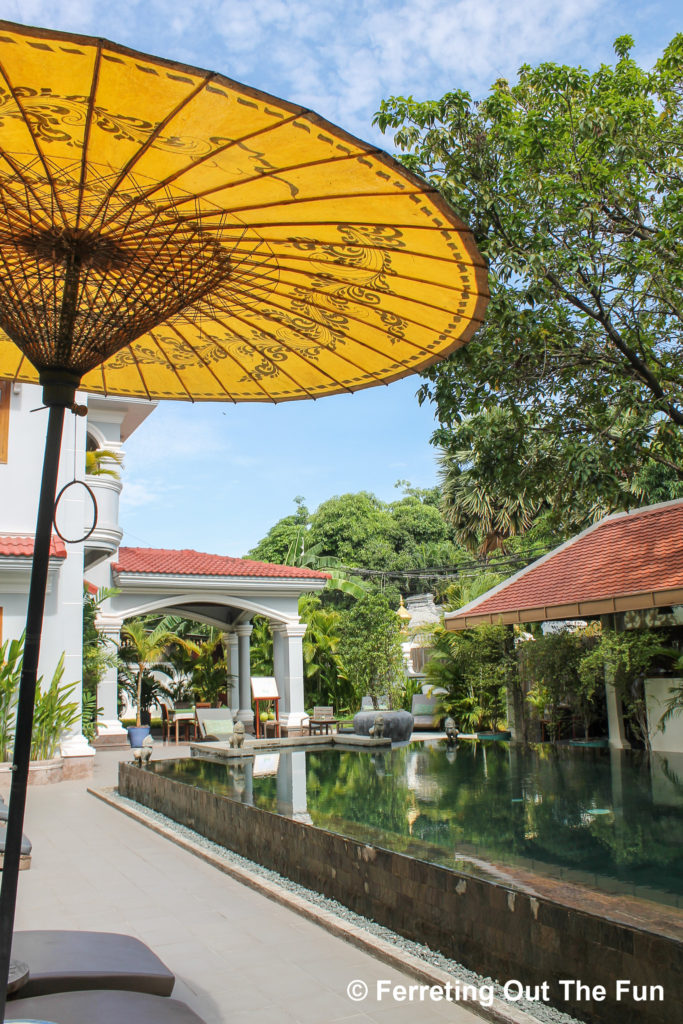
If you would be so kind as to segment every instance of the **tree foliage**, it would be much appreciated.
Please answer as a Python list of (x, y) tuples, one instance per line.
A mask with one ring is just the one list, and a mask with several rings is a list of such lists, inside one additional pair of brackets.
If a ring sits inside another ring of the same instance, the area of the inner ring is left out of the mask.
[(374, 593), (358, 599), (341, 621), (340, 637), (337, 649), (339, 657), (353, 686), (358, 705), (363, 696), (369, 695), (375, 698), (385, 694), (389, 696), (390, 706), (400, 706), (403, 685), (405, 681), (401, 643), (400, 622), (384, 594)]
[(516, 670), (516, 663), (510, 650), (506, 626), (484, 626), (460, 632), (449, 632), (441, 625), (434, 630), (434, 652), (427, 666), (427, 682), (448, 692), (440, 701), (442, 711), (453, 716), (460, 730), (466, 732), (497, 729), (499, 723), (505, 719), (505, 686)]
[(167, 617), (158, 622), (148, 616), (126, 621), (121, 628), (121, 644), (119, 650), (120, 667), (119, 674), (119, 684), (136, 702), (136, 725), (140, 727), (142, 711), (148, 711), (150, 706), (161, 696), (170, 696), (170, 690), (155, 679), (154, 671), (162, 671), (168, 676), (169, 648), (179, 642), (172, 618)]
[(652, 70), (640, 69), (630, 56), (631, 38), (617, 39), (615, 63), (593, 72), (549, 63), (522, 67), (514, 85), (499, 79), (481, 103), (459, 90), (427, 103), (397, 96), (383, 102), (375, 120), (383, 131), (392, 129), (404, 163), (429, 178), (470, 226), (488, 266), (491, 297), (485, 324), (468, 345), (428, 372), (420, 396), (436, 402), (441, 426), (434, 439), (453, 455), (472, 446), (488, 448), (488, 460), (463, 465), (475, 485), (480, 467), (495, 481), (498, 502), (523, 496), (527, 505), (549, 508), (571, 529), (604, 511), (648, 501), (647, 467), (657, 462), (673, 495), (679, 494), (683, 463), (683, 260), (680, 243), (683, 226), (682, 175), (683, 34), (674, 38)]
[[(322, 503), (315, 512), (308, 514), (302, 499), (297, 499), (298, 514), (280, 519), (250, 553), (249, 557), (292, 564), (292, 558), (298, 558), (303, 565), (309, 554), (314, 558), (312, 566), (332, 573), (337, 589), (356, 597), (361, 595), (353, 573), (343, 573), (341, 567), (360, 568), (392, 573), (436, 566), (455, 566), (464, 553), (440, 510), (440, 492), (436, 489), (417, 489), (400, 480), (404, 495), (394, 502), (384, 502), (368, 491), (335, 496)], [(401, 585), (403, 593), (424, 589), (424, 581), (418, 579)], [(398, 607), (399, 589), (393, 585), (389, 597)], [(324, 603), (329, 603), (331, 595), (325, 593)]]

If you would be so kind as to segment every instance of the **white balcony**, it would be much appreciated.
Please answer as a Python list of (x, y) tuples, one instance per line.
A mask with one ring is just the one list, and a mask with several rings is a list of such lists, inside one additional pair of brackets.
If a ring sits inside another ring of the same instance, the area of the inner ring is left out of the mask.
[(87, 570), (114, 553), (119, 547), (123, 534), (119, 524), (119, 500), (123, 482), (119, 479), (104, 475), (86, 475), (85, 480), (94, 495), (97, 506), (97, 524), (92, 534), (85, 543), (84, 563)]

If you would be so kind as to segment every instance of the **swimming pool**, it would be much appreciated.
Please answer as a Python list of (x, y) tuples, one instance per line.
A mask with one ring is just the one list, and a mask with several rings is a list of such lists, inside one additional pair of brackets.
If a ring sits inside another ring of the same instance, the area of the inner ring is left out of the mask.
[(449, 750), (442, 741), (431, 744), (416, 743), (385, 751), (311, 749), (263, 755), (235, 764), (190, 759), (153, 765), (154, 772), (262, 809), (281, 814), (369, 844), (484, 877), (505, 881), (510, 868), (520, 868), (575, 882), (608, 893), (624, 893), (675, 906), (683, 907), (683, 758), (653, 756), (650, 761), (639, 753), (544, 745), (522, 748), (506, 743), (461, 743), (457, 750)]

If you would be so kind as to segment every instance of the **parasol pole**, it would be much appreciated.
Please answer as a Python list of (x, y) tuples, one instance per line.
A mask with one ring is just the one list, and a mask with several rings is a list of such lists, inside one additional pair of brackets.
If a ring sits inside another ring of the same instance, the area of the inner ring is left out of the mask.
[(19, 872), (25, 803), (28, 778), (37, 673), (42, 629), (60, 452), (65, 408), (73, 408), (77, 382), (71, 374), (45, 372), (41, 377), (43, 400), (49, 411), (27, 612), (24, 652), (18, 699), (11, 786), (0, 897), (0, 1022), (4, 1020)]

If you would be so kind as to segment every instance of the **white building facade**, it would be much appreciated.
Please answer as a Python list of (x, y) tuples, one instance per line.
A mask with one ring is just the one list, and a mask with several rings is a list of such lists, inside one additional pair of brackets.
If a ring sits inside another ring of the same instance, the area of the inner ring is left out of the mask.
[[(106, 449), (123, 457), (125, 441), (156, 407), (150, 402), (77, 395), (77, 401), (88, 404), (87, 418), (66, 413), (57, 491), (65, 487), (55, 515), (56, 528), (67, 543), (53, 536), (38, 675), (49, 684), (62, 654), (64, 658), (63, 686), (76, 685), (71, 699), (81, 703), (83, 584), (118, 589), (118, 593), (102, 604), (100, 627), (115, 645), (124, 619), (147, 613), (169, 611), (222, 628), (230, 658), (229, 674), (240, 682), (232, 690), (231, 704), (248, 727), (252, 724), (249, 657), (250, 622), (255, 613), (269, 618), (273, 634), (275, 670), (281, 697), (281, 719), (296, 734), (304, 717), (302, 639), (305, 629), (298, 616), (298, 597), (324, 588), (327, 576), (310, 570), (263, 564), (197, 552), (120, 548), (119, 500), (124, 481), (112, 475), (85, 475), (85, 449)], [(48, 412), (41, 405), (40, 387), (0, 381), (0, 642), (21, 636), (24, 630), (38, 499)], [(117, 717), (116, 670), (111, 670), (98, 692), (98, 704), (104, 711), (100, 733), (112, 740), (124, 734)], [(61, 744), (63, 757), (86, 758), (94, 756), (77, 725)]]

